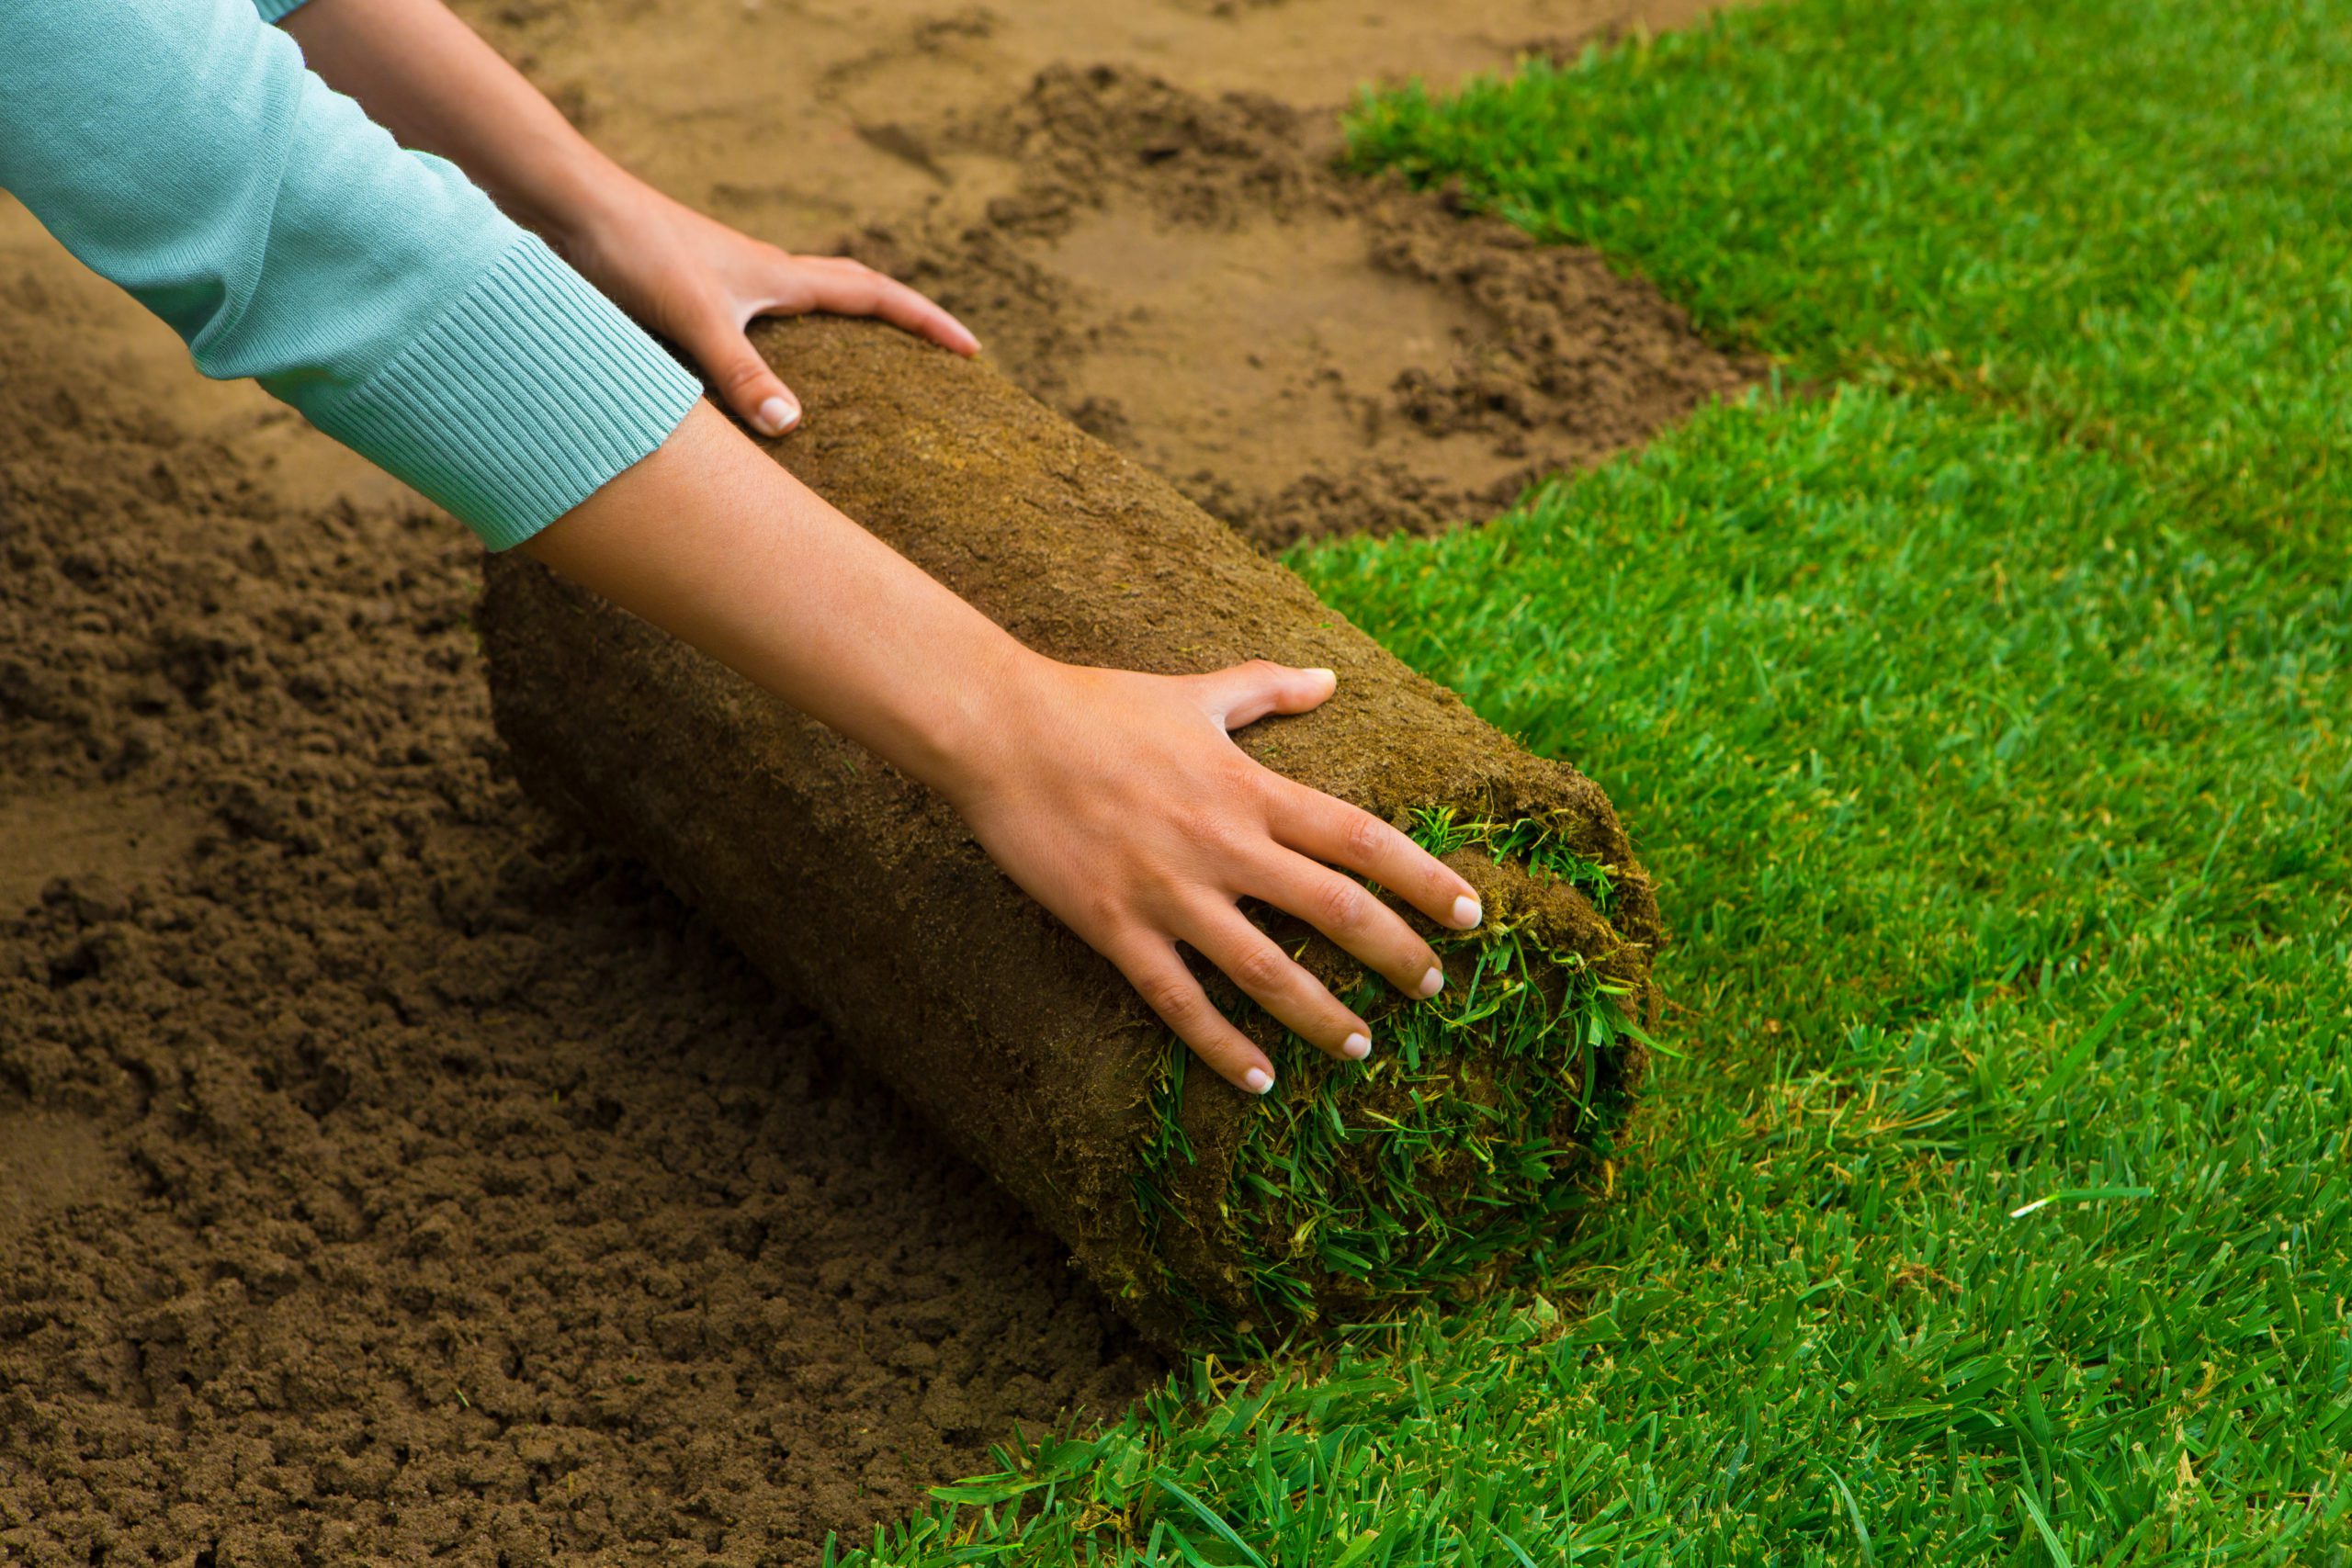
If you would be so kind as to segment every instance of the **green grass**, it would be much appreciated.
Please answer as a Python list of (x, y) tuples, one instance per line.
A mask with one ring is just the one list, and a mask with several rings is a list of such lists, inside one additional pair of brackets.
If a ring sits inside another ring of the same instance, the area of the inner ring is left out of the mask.
[(1590, 240), (1691, 304), (1713, 332), (1770, 347), (1809, 392), (1712, 409), (1639, 456), (1546, 490), (1505, 520), (1441, 540), (1337, 544), (1296, 563), (1326, 597), (1505, 727), (1603, 781), (1637, 832), (1679, 938), (1662, 970), (1681, 1008), (1616, 1184), (1532, 1288), (1240, 1376), (1204, 1363), (1110, 1427), (1020, 1450), (876, 1542), (881, 1560), (1250, 1563), (2344, 1563), (2352, 1552), (2352, 582), (2341, 541), (2352, 116), (2352, 17), (2331, 6), (1806, 0), (1434, 103), (1406, 96), (1362, 111), (1358, 152), (1464, 188), (1542, 234)]

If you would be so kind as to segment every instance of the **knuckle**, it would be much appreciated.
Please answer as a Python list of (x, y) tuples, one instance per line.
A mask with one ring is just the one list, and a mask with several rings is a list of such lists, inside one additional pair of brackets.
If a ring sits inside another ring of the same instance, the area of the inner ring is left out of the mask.
[(734, 361), (721, 374), (719, 378), (722, 385), (731, 392), (747, 393), (756, 389), (769, 374), (764, 363), (754, 359)]
[(1184, 810), (1178, 815), (1175, 825), (1177, 831), (1185, 842), (1198, 850), (1221, 852), (1234, 844), (1236, 829), (1228, 813), (1203, 807)]
[(1128, 911), (1125, 900), (1116, 889), (1098, 887), (1080, 894), (1078, 914), (1087, 924), (1087, 929), (1099, 931), (1113, 931), (1128, 923)]
[(1257, 801), (1264, 799), (1279, 788), (1280, 779), (1246, 754), (1235, 750), (1216, 763), (1216, 779), (1222, 789)]
[(1335, 876), (1318, 883), (1312, 897), (1313, 924), (1325, 931), (1351, 931), (1361, 923), (1368, 893), (1349, 878)]
[(1279, 989), (1291, 965), (1286, 956), (1271, 942), (1261, 942), (1252, 944), (1236, 956), (1228, 970), (1231, 978), (1245, 989), (1254, 994)]
[(1135, 982), (1137, 989), (1148, 1005), (1168, 1022), (1180, 1028), (1194, 1020), (1197, 1015), (1200, 994), (1188, 976), (1181, 976), (1171, 972), (1156, 972), (1137, 977)]
[(1351, 809), (1346, 815), (1341, 827), (1341, 841), (1344, 852), (1352, 859), (1369, 858), (1385, 847), (1388, 829), (1375, 818), (1359, 809)]

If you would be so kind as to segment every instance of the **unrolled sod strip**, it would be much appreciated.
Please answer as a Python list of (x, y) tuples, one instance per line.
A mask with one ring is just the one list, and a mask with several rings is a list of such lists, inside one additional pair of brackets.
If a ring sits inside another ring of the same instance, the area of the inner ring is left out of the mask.
[(1569, 766), (1532, 756), (1385, 651), (1162, 480), (1077, 429), (994, 373), (873, 324), (812, 320), (763, 326), (756, 340), (811, 409), (805, 429), (767, 448), (795, 474), (1034, 648), (1064, 660), (1169, 673), (1204, 671), (1257, 657), (1338, 671), (1338, 694), (1314, 714), (1261, 722), (1238, 738), (1264, 764), (1414, 831), (1479, 888), (1489, 919), (1464, 939), (1411, 917), (1444, 955), (1450, 984), (1432, 1003), (1406, 1002), (1298, 922), (1262, 909), (1252, 914), (1374, 1021), (1372, 1063), (1335, 1063), (1292, 1038), (1201, 964), (1222, 1005), (1271, 1052), (1280, 1082), (1258, 1100), (1193, 1065), (1117, 973), (1010, 881), (933, 794), (706, 658), (514, 555), (493, 559), (482, 615), (498, 721), (526, 785), (646, 861), (787, 990), (820, 1009), (842, 1042), (1051, 1228), (1148, 1336), (1170, 1348), (1264, 1341), (1304, 1326), (1380, 1319), (1429, 1294), (1475, 1295), (1573, 1209), (1639, 1075), (1658, 922), (1652, 889), (1600, 788)]

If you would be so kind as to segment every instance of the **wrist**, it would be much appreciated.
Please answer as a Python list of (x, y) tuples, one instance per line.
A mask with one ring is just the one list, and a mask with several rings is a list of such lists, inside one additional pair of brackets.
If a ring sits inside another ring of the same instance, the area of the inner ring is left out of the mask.
[(567, 260), (609, 251), (643, 220), (650, 202), (662, 201), (658, 192), (583, 141), (537, 162), (529, 189), (501, 191), (517, 220), (540, 233)]
[(959, 662), (962, 672), (930, 694), (910, 754), (901, 764), (967, 817), (977, 804), (1002, 792), (1028, 755), (1029, 721), (1040, 711), (1057, 704), (1075, 670), (1030, 649), (1008, 635), (978, 660)]

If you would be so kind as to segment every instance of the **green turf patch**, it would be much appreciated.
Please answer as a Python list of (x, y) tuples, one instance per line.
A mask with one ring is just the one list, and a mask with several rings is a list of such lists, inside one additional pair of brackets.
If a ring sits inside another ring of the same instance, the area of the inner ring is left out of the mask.
[(1642, 843), (1679, 941), (1661, 971), (1681, 1009), (1610, 1202), (1545, 1258), (1541, 1286), (1234, 1379), (1204, 1365), (1109, 1428), (1022, 1450), (877, 1543), (888, 1562), (1242, 1563), (2335, 1563), (2352, 1556), (2352, 592), (2342, 540), (2352, 23), (2334, 6), (1808, 0), (1437, 101), (1389, 99), (1360, 118), (1357, 152), (1446, 179), (1541, 233), (1590, 239), (1692, 304), (1708, 328), (1771, 348), (1811, 391), (1711, 410), (1639, 457), (1545, 491), (1498, 524), (1434, 541), (1349, 542), (1296, 561), (1324, 596), (1502, 726), (1604, 779)]
[(1681, 916), (1674, 986), (1689, 1012), (1633, 1136), (1618, 1193), (1548, 1258), (1544, 1286), (1453, 1319), (1431, 1317), (1238, 1384), (1198, 1371), (1113, 1428), (1021, 1453), (888, 1541), (885, 1561), (1248, 1562), (1207, 1515), (1269, 1564), (1576, 1562), (2052, 1562), (2040, 1516), (2074, 1562), (2329, 1562), (2351, 1508), (2352, 1337), (2346, 1318), (2352, 1067), (2336, 1043), (2352, 1022), (2351, 738), (2335, 718), (2352, 694), (2352, 592), (2244, 546), (2200, 541), (2120, 461), (1958, 398), (1868, 391), (1714, 410), (1637, 460), (1560, 486), (1498, 525), (1430, 543), (1351, 544), (1300, 561), (1323, 592), (1503, 723), (1617, 781)]
[(2352, 25), (2340, 5), (2188, 1), (1805, 0), (1735, 11), (1711, 25), (1478, 85), (1443, 101), (1415, 92), (1367, 103), (1351, 122), (1351, 147), (1361, 163), (1446, 180), (1537, 234), (1593, 243), (1689, 304), (1703, 329), (1788, 356), (1795, 375), (1938, 388), (2042, 414), (2072, 437), (2118, 446), (2144, 473), (2263, 531), (2300, 536), (2352, 496), (2344, 456), (2352, 419), (2352, 186), (2340, 177), (2352, 136)]

